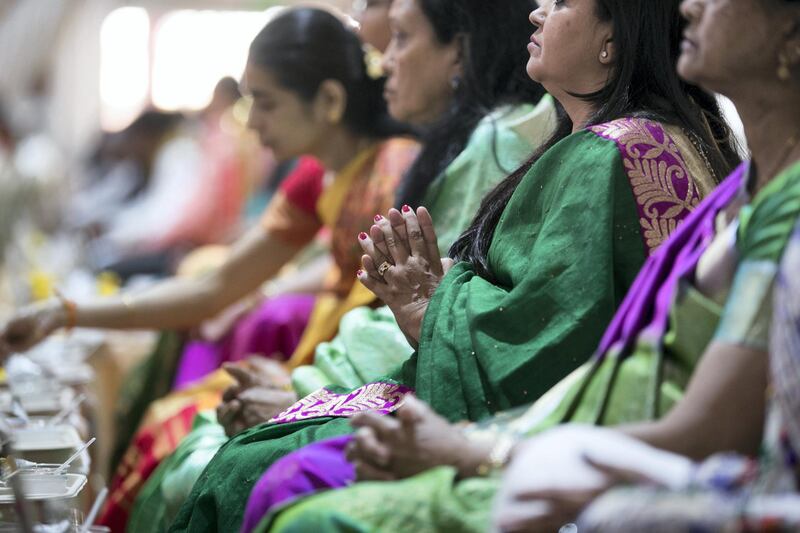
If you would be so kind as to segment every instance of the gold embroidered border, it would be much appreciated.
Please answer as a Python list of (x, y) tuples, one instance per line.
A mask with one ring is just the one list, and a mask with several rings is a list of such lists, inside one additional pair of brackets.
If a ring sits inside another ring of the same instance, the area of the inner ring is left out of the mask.
[[(676, 229), (681, 221), (698, 205), (706, 190), (711, 179), (708, 170), (695, 163), (699, 156), (680, 130), (676, 128), (670, 133), (658, 123), (644, 119), (625, 118), (589, 128), (595, 133), (602, 137), (616, 142), (623, 159), (623, 164), (639, 209), (640, 217), (640, 228), (649, 253), (653, 253)], [(690, 154), (690, 163), (685, 159), (684, 154)], [(698, 188), (698, 182), (703, 184), (702, 190)]]
[(412, 391), (407, 386), (390, 383), (371, 383), (357, 389), (350, 393), (338, 394), (323, 388), (300, 400), (287, 410), (269, 421), (272, 423), (286, 423), (324, 417), (351, 417), (358, 413), (368, 411), (377, 411), (383, 414), (387, 414), (399, 408), (405, 395)]

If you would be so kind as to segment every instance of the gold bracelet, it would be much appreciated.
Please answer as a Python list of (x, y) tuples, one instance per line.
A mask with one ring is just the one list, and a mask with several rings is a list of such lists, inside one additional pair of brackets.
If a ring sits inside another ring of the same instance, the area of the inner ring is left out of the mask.
[(66, 314), (66, 321), (65, 328), (68, 333), (77, 325), (77, 304), (73, 301), (67, 298), (57, 289), (54, 290), (55, 295), (60, 301)]
[(492, 473), (505, 467), (511, 457), (511, 453), (516, 444), (516, 439), (508, 435), (501, 435), (495, 443), (485, 461), (477, 467), (476, 472), (480, 477), (486, 477)]
[(128, 314), (135, 317), (136, 313), (136, 306), (131, 295), (126, 293), (122, 293), (119, 297), (119, 300), (125, 308)]
[(120, 300), (123, 306), (127, 309), (130, 314), (135, 314), (135, 310), (134, 305), (133, 298), (130, 294), (124, 293), (120, 295)]

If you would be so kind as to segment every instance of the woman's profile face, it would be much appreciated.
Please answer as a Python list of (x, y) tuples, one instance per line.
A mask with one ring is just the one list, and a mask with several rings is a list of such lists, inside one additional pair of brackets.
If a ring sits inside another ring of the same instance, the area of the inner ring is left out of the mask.
[[(601, 89), (608, 79), (613, 50), (607, 42), (613, 35), (612, 24), (599, 20), (596, 0), (539, 0), (539, 8), (530, 14), (530, 19), (535, 28), (528, 47), (530, 56), (527, 66), (528, 75), (543, 86), (555, 96), (566, 93), (587, 94)], [(604, 50), (610, 55), (602, 58)]]
[(245, 72), (245, 90), (251, 95), (253, 100), (247, 126), (257, 132), (262, 145), (271, 149), (276, 159), (281, 161), (307, 154), (314, 153), (314, 148), (323, 135), (321, 131), (325, 124), (316, 118), (310, 103), (305, 102), (297, 95), (279, 84), (272, 73), (266, 69), (248, 61)]
[(787, 23), (786, 11), (780, 8), (779, 3), (762, 0), (684, 0), (681, 5), (681, 12), (688, 22), (681, 48), (681, 55), (678, 62), (678, 72), (686, 80), (703, 86), (707, 89), (731, 96), (739, 80), (763, 79), (766, 83), (777, 83), (778, 55), (785, 42), (787, 30), (782, 29)]
[(392, 29), (392, 39), (385, 54), (383, 65), (387, 75), (384, 95), (391, 115), (397, 120), (417, 125), (425, 125), (436, 121), (448, 109), (454, 93), (452, 79), (461, 75), (460, 58), (460, 44), (455, 41), (444, 45), (437, 40), (434, 28), (420, 7), (417, 0), (393, 0), (390, 12), (390, 25)]

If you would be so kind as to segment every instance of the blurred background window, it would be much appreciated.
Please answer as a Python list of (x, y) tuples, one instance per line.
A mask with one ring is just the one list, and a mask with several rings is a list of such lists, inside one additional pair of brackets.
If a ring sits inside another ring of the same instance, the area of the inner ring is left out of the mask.
[(270, 11), (173, 10), (153, 20), (143, 7), (121, 7), (110, 13), (104, 20), (101, 31), (101, 68), (100, 72), (101, 120), (104, 129), (113, 131), (122, 129), (130, 123), (146, 105), (151, 104), (157, 108), (168, 111), (200, 110), (210, 102), (216, 82), (227, 75), (239, 80), (244, 68), (250, 42), (267, 21)]
[(101, 120), (103, 128), (109, 130), (119, 130), (130, 124), (146, 104), (149, 96), (150, 64), (150, 19), (146, 9), (137, 7), (123, 7), (111, 12), (103, 21), (100, 38), (100, 80)]

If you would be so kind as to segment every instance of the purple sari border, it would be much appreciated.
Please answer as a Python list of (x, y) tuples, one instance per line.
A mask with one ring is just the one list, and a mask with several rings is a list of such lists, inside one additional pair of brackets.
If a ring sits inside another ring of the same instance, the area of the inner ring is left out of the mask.
[(676, 230), (678, 226), (700, 202), (701, 195), (684, 157), (675, 141), (660, 123), (640, 118), (623, 118), (589, 128), (594, 134), (616, 143), (638, 208), (640, 228), (645, 248), (650, 256)]
[(323, 388), (301, 399), (287, 410), (268, 421), (273, 424), (279, 424), (295, 422), (316, 418), (331, 417), (351, 417), (361, 412), (372, 411), (382, 414), (388, 414), (396, 410), (401, 406), (406, 395), (413, 392), (412, 388), (400, 384), (385, 382), (376, 382), (365, 385), (347, 393), (337, 393), (327, 388)]

